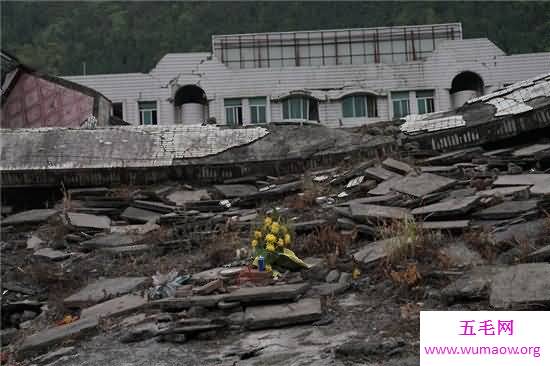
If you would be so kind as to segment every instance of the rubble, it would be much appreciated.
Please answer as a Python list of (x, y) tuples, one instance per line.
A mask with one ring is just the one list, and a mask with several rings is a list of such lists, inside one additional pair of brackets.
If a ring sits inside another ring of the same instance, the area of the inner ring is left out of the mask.
[(321, 304), (319, 299), (303, 299), (294, 303), (279, 305), (255, 306), (245, 308), (244, 321), (246, 329), (260, 329), (278, 327), (297, 324), (313, 322), (321, 318), (322, 314)]
[(102, 302), (108, 299), (119, 295), (123, 295), (132, 291), (147, 281), (147, 277), (120, 277), (118, 278), (111, 278), (97, 281), (90, 284), (85, 287), (78, 292), (62, 300), (67, 307), (82, 307), (91, 305)]

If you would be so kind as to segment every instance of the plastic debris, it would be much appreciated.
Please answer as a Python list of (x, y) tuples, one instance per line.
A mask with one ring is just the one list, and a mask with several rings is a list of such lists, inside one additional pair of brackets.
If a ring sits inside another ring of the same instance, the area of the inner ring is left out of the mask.
[(153, 299), (158, 299), (162, 298), (171, 297), (175, 295), (177, 288), (185, 283), (190, 280), (191, 276), (189, 275), (178, 275), (178, 270), (172, 269), (169, 273), (163, 274), (157, 271), (155, 275), (152, 276), (153, 282), (154, 287), (150, 290), (150, 297)]

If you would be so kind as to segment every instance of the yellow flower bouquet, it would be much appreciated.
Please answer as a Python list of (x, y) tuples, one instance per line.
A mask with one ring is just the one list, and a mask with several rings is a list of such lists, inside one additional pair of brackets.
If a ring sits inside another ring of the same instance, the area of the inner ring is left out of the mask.
[(254, 259), (252, 265), (258, 267), (258, 256), (264, 257), (266, 271), (273, 271), (274, 274), (280, 270), (298, 270), (302, 268), (308, 268), (307, 264), (297, 257), (291, 249), (293, 235), (284, 221), (276, 212), (271, 215), (265, 216), (260, 225), (252, 230), (251, 243)]

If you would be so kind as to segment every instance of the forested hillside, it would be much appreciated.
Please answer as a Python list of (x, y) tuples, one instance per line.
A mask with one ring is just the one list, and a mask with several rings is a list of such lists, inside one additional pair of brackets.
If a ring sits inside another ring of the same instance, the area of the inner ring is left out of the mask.
[(488, 37), (508, 53), (550, 51), (550, 2), (517, 2), (513, 3), (491, 2), (424, 2), (420, 3), (406, 2), (256, 2), (125, 2), (121, 3), (107, 2), (8, 2), (2, 1), (2, 47), (17, 55), (22, 61), (55, 74), (80, 74), (85, 61), (88, 73), (132, 72), (147, 71), (167, 52), (210, 51), (211, 34), (361, 27), (451, 22), (462, 21), (465, 38)]

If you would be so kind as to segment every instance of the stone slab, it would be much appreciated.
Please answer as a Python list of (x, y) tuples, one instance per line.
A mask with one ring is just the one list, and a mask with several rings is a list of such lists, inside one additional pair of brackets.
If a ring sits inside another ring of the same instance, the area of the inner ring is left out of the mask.
[(536, 155), (540, 153), (546, 152), (550, 152), (550, 144), (534, 144), (514, 151), (512, 154), (515, 157), (527, 157)]
[(126, 208), (122, 214), (121, 213), (121, 218), (126, 219), (131, 222), (148, 223), (146, 222), (154, 221), (158, 220), (162, 214), (156, 212), (142, 209), (130, 206), (130, 207)]
[(114, 255), (138, 255), (151, 250), (153, 248), (147, 244), (139, 244), (137, 245), (120, 246), (114, 247), (107, 247), (99, 248), (100, 251)]
[(367, 222), (372, 219), (405, 219), (410, 217), (410, 210), (405, 208), (384, 206), (371, 204), (358, 204), (357, 203), (349, 205), (352, 217), (356, 220), (363, 222)]
[(440, 249), (440, 253), (444, 255), (448, 258), (449, 264), (450, 266), (455, 267), (480, 266), (479, 265), (485, 264), (485, 262), (481, 256), (477, 251), (471, 249), (462, 241), (454, 241), (447, 244)]
[(70, 257), (70, 253), (60, 251), (52, 249), (53, 248), (43, 248), (36, 251), (32, 254), (36, 257), (45, 258), (52, 261), (61, 261)]
[(339, 203), (335, 206), (348, 206), (353, 203), (362, 204), (369, 204), (384, 203), (389, 206), (391, 203), (399, 198), (399, 194), (395, 193), (390, 193), (390, 194), (378, 196), (366, 197), (359, 198)]
[(500, 309), (526, 309), (547, 308), (550, 303), (550, 264), (546, 263), (527, 263), (510, 266), (505, 270), (499, 273), (494, 277), (491, 285), (490, 302), (493, 307)]
[(426, 216), (424, 215), (437, 216), (447, 216), (462, 215), (468, 212), (476, 206), (479, 201), (480, 197), (474, 196), (470, 196), (463, 198), (453, 198), (429, 205), (417, 208), (412, 210), (412, 214), (415, 215)]
[(470, 220), (452, 220), (450, 221), (424, 221), (421, 226), (423, 230), (449, 230), (464, 229), (468, 228), (470, 224)]
[(33, 209), (35, 210), (24, 211), (7, 217), (1, 220), (2, 225), (11, 225), (28, 224), (32, 224), (41, 223), (47, 221), (51, 217), (59, 212), (54, 209)]
[(206, 189), (198, 189), (194, 191), (187, 191), (181, 190), (175, 191), (166, 196), (166, 200), (176, 205), (180, 206), (184, 205), (188, 202), (191, 202), (204, 200), (208, 200), (211, 198)]
[(500, 196), (504, 197), (517, 195), (529, 191), (529, 185), (520, 186), (504, 187), (498, 187), (491, 189), (483, 190), (476, 193), (481, 197)]
[(475, 267), (458, 278), (442, 290), (442, 295), (450, 302), (466, 300), (479, 300), (489, 298), (490, 285), (495, 275), (501, 271), (505, 271), (507, 267), (486, 265)]
[(261, 302), (293, 300), (306, 291), (309, 287), (309, 283), (301, 283), (297, 284), (292, 284), (271, 286), (251, 287), (242, 287), (230, 293), (226, 294), (224, 301), (237, 301), (244, 304), (251, 303)]
[(423, 173), (419, 175), (409, 175), (397, 181), (391, 186), (391, 190), (410, 195), (416, 197), (420, 197), (446, 189), (456, 183), (456, 180), (430, 173)]
[(394, 158), (386, 158), (382, 163), (383, 166), (390, 170), (397, 172), (401, 174), (407, 174), (414, 171), (414, 168), (410, 165), (401, 161), (393, 159)]
[(529, 200), (525, 201), (506, 201), (494, 206), (485, 209), (474, 214), (478, 218), (490, 220), (506, 219), (510, 218), (514, 218), (532, 210), (536, 210), (538, 202), (537, 200)]
[(160, 202), (141, 200), (135, 200), (131, 203), (133, 207), (145, 210), (156, 212), (163, 214), (174, 212), (175, 206), (171, 205), (168, 205)]
[(98, 319), (82, 319), (69, 324), (46, 329), (37, 333), (31, 335), (25, 338), (18, 350), (17, 357), (20, 359), (27, 358), (45, 351), (50, 347), (60, 344), (68, 340), (76, 340), (88, 335), (92, 334), (97, 331), (98, 323)]
[(356, 261), (364, 265), (368, 266), (377, 263), (381, 260), (385, 259), (389, 255), (391, 254), (394, 249), (400, 245), (400, 241), (399, 238), (391, 238), (387, 239), (373, 242), (366, 245), (356, 253), (353, 256)]
[(499, 186), (506, 186), (529, 185), (535, 185), (546, 182), (550, 181), (550, 174), (519, 174), (515, 175), (499, 175), (492, 185)]
[(134, 244), (135, 240), (133, 236), (124, 234), (114, 233), (115, 234), (102, 235), (80, 243), (81, 247), (87, 249), (95, 249), (115, 247), (130, 245)]
[(536, 262), (545, 262), (550, 261), (550, 245), (547, 245), (534, 251), (530, 253), (527, 257), (529, 261)]
[(68, 212), (67, 215), (70, 224), (76, 227), (81, 228), (86, 228), (104, 230), (110, 228), (111, 222), (110, 218), (106, 216), (100, 216), (82, 213)]
[(275, 305), (248, 307), (246, 308), (244, 318), (245, 327), (252, 330), (281, 327), (298, 324), (310, 323), (320, 319), (322, 315), (322, 310), (321, 303), (319, 298), (306, 298), (294, 303)]
[(146, 298), (138, 295), (127, 294), (95, 305), (88, 308), (83, 309), (81, 313), (81, 319), (97, 319), (120, 315), (139, 310), (147, 304)]
[(315, 229), (316, 228), (321, 227), (327, 224), (327, 220), (321, 219), (317, 219), (319, 220), (315, 220), (300, 222), (289, 224), (289, 228), (298, 233), (302, 233), (311, 231)]
[(214, 187), (223, 197), (228, 198), (233, 198), (247, 196), (252, 195), (258, 192), (258, 190), (255, 186), (251, 185), (241, 184), (225, 184), (223, 185), (215, 185)]
[(401, 175), (394, 172), (388, 170), (380, 166), (374, 166), (376, 167), (372, 167), (365, 169), (365, 175), (379, 181), (385, 181), (392, 178), (401, 177)]
[(377, 196), (384, 195), (388, 195), (392, 193), (392, 192), (391, 188), (400, 181), (404, 177), (395, 177), (382, 182), (378, 185), (378, 186), (368, 191), (368, 194)]
[(126, 294), (130, 292), (146, 282), (149, 279), (146, 277), (120, 277), (116, 278), (112, 278), (99, 280), (88, 285), (76, 293), (64, 299), (64, 304), (69, 307), (82, 307), (101, 302), (113, 297)]

